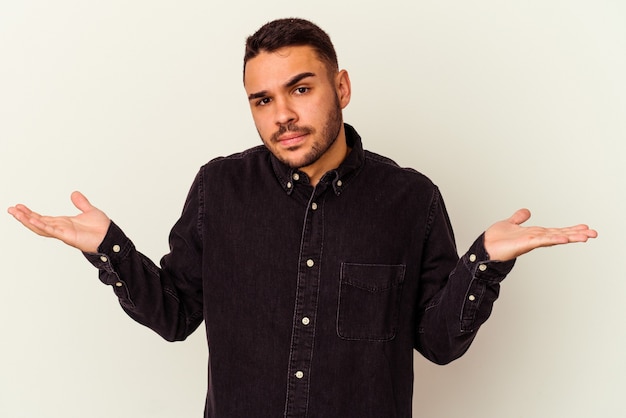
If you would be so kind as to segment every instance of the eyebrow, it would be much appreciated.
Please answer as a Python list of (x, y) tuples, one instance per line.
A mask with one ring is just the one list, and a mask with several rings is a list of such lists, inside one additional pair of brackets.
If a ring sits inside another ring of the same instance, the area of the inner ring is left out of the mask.
[[(284, 84), (284, 87), (292, 87), (297, 84), (302, 80), (309, 77), (315, 77), (317, 74), (310, 72), (303, 72), (292, 77), (288, 82)], [(251, 100), (261, 98), (267, 96), (268, 90), (263, 90), (258, 92), (248, 95), (248, 100)]]

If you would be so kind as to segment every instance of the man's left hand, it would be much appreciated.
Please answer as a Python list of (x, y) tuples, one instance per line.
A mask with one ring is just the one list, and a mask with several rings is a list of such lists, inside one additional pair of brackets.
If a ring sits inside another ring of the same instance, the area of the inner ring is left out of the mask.
[(520, 225), (529, 219), (531, 215), (529, 209), (520, 209), (509, 218), (496, 223), (486, 230), (484, 238), (485, 248), (492, 260), (507, 261), (515, 258), (537, 248), (577, 242), (585, 242), (590, 238), (594, 238), (598, 235), (596, 231), (583, 224), (561, 228), (548, 228), (535, 226), (525, 227)]

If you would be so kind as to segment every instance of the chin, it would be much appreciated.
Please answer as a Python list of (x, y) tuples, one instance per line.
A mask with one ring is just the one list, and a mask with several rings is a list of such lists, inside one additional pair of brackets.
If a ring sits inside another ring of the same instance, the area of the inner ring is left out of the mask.
[(296, 169), (300, 168), (305, 167), (313, 163), (310, 157), (306, 155), (300, 156), (295, 156), (277, 155), (275, 154), (280, 161), (292, 168)]

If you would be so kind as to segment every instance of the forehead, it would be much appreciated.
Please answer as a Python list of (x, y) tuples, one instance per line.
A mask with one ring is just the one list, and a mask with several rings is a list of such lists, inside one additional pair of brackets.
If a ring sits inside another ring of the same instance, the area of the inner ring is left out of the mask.
[(272, 52), (263, 51), (246, 63), (244, 78), (244, 85), (247, 91), (270, 87), (273, 84), (282, 84), (288, 80), (296, 74), (307, 72), (313, 73), (317, 75), (322, 75), (327, 71), (325, 63), (320, 59), (316, 51), (311, 46), (291, 46), (282, 48)]

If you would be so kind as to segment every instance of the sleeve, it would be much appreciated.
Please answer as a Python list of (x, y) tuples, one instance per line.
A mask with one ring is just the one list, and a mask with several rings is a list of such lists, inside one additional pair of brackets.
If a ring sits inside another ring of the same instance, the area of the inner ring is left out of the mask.
[(116, 224), (112, 222), (103, 241), (100, 245), (97, 253), (84, 253), (85, 257), (99, 270), (99, 278), (104, 284), (112, 286), (113, 290), (125, 312), (136, 321), (150, 328), (169, 341), (184, 340), (199, 326), (203, 318), (202, 277), (202, 178), (199, 172), (189, 193), (181, 216), (172, 229), (169, 238), (170, 252), (161, 259), (160, 268), (136, 249), (131, 241)]
[(415, 343), (415, 348), (428, 359), (438, 364), (446, 364), (462, 356), (470, 346), (479, 328), (490, 316), (493, 305), (499, 294), (500, 283), (513, 268), (515, 260), (504, 262), (490, 260), (484, 246), (484, 234), (481, 234), (462, 257), (458, 257), (452, 228), (440, 193), (436, 188), (429, 217), (429, 229), (425, 240), (418, 303), (418, 326)]

